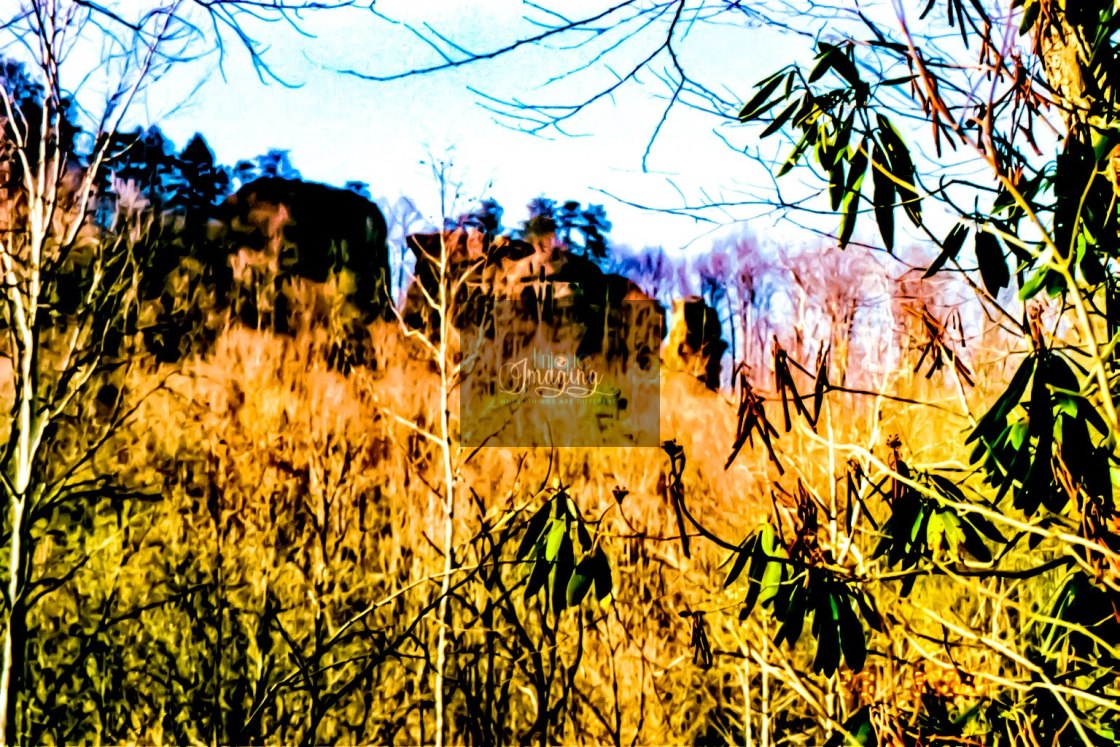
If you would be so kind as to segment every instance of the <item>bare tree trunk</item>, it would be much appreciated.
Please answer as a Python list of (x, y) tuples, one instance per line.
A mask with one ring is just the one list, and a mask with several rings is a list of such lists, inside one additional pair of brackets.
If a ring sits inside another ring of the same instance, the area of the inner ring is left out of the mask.
[(441, 549), (444, 557), (438, 614), (438, 634), (435, 685), (436, 747), (442, 747), (444, 743), (445, 715), (444, 684), (446, 660), (450, 580), (454, 564), (454, 514), (455, 480), (452, 451), (450, 423), (449, 399), (453, 373), (449, 340), (452, 334), (448, 292), (448, 251), (446, 240), (441, 231), (440, 283), (439, 296), (440, 336), (438, 350), (438, 363), (440, 375), (440, 447), (444, 485), (444, 535)]
[(25, 502), (16, 499), (11, 507), (12, 523), (12, 537), (9, 555), (10, 574), (6, 592), (9, 605), (8, 618), (5, 626), (0, 674), (0, 731), (6, 744), (20, 744), (20, 732), (18, 700), (23, 687), (25, 665), (27, 624), (24, 597), (29, 576), (26, 560), (25, 541)]
[[(35, 457), (43, 432), (43, 420), (38, 416), (39, 362), (38, 308), (42, 281), (41, 270), (46, 228), (55, 209), (54, 195), (61, 166), (58, 155), (49, 160), (46, 143), (51, 132), (45, 106), (38, 152), (38, 165), (33, 174), (26, 152), (21, 151), (27, 201), (29, 242), (27, 266), (18, 277), (14, 239), (9, 238), (1, 258), (4, 281), (8, 287), (11, 322), (15, 328), (17, 408), (15, 425), (15, 446), (10, 465), (5, 465), (11, 533), (6, 598), (8, 617), (4, 630), (3, 653), (0, 663), (0, 732), (8, 745), (18, 742), (18, 702), (21, 689), (26, 638), (26, 612), (24, 597), (30, 577), (28, 562), (31, 556), (28, 517)], [(5, 107), (11, 116), (13, 105), (5, 92)]]
[[(761, 666), (761, 720), (760, 724), (761, 742), (762, 747), (770, 747), (770, 710), (771, 702), (769, 676), (769, 669), (765, 666)], [(769, 639), (768, 626), (764, 621), (762, 640), (762, 658), (764, 662), (769, 661)]]

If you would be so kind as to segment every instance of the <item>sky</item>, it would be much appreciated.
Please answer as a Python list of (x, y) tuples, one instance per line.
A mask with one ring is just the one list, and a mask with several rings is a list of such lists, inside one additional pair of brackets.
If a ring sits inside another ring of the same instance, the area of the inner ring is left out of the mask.
[[(232, 47), (219, 68), (216, 56), (162, 81), (149, 92), (138, 118), (157, 123), (181, 147), (195, 131), (203, 133), (220, 161), (230, 164), (274, 148), (290, 150), (292, 162), (305, 178), (340, 185), (349, 180), (368, 182), (372, 194), (392, 202), (402, 195), (412, 198), (431, 222), (440, 218), (439, 188), (430, 163), (450, 162), (450, 179), (463, 185), (450, 213), (460, 212), (480, 197), (493, 197), (505, 206), (507, 227), (523, 219), (527, 202), (536, 196), (603, 204), (613, 225), (612, 240), (632, 247), (707, 248), (717, 237), (749, 231), (766, 234), (776, 228), (764, 209), (750, 208), (735, 215), (714, 213), (715, 224), (627, 207), (602, 191), (636, 203), (667, 207), (756, 196), (771, 183), (759, 164), (735, 152), (720, 135), (739, 147), (757, 147), (754, 132), (678, 106), (663, 125), (642, 171), (642, 155), (665, 107), (665, 88), (650, 72), (615, 96), (599, 102), (567, 124), (574, 136), (535, 136), (519, 132), (485, 109), (473, 86), (489, 94), (550, 103), (580, 101), (610, 74), (602, 64), (584, 74), (543, 87), (541, 83), (587, 58), (588, 50), (536, 48), (453, 72), (387, 83), (371, 82), (337, 72), (349, 68), (376, 74), (394, 73), (437, 61), (438, 57), (404, 27), (379, 20), (366, 9), (324, 12), (306, 20), (302, 29), (315, 37), (304, 37), (279, 23), (250, 29), (271, 46), (265, 57), (279, 76), (296, 87), (261, 83), (245, 56)], [(679, 43), (681, 57), (689, 70), (741, 103), (756, 81), (810, 48), (767, 29), (697, 23)], [(472, 0), (461, 2), (378, 0), (377, 12), (416, 26), (427, 21), (468, 49), (484, 50), (537, 30), (522, 17), (533, 10), (514, 0)], [(652, 49), (653, 35), (621, 47), (609, 62), (618, 69)], [(763, 149), (772, 152), (779, 145), (766, 140)], [(746, 225), (732, 218), (758, 216)]]
[[(442, 60), (429, 42), (442, 33), (461, 48), (484, 53), (540, 32), (549, 8), (580, 18), (611, 6), (610, 0), (552, 0), (544, 4), (517, 0), (378, 0), (355, 0), (354, 7), (303, 14), (295, 25), (242, 18), (244, 31), (267, 47), (263, 58), (282, 83), (262, 80), (227, 27), (223, 53), (175, 64), (136, 100), (122, 129), (155, 124), (180, 148), (197, 132), (202, 133), (222, 163), (230, 165), (274, 149), (285, 150), (304, 178), (340, 186), (349, 181), (362, 181), (384, 206), (408, 196), (432, 226), (471, 209), (481, 198), (494, 198), (505, 207), (505, 226), (516, 227), (526, 216), (525, 204), (536, 197), (603, 205), (613, 226), (609, 239), (617, 246), (700, 252), (746, 234), (782, 245), (818, 246), (837, 231), (839, 220), (818, 197), (803, 210), (784, 212), (773, 207), (778, 195), (788, 204), (821, 192), (822, 182), (810, 169), (796, 169), (776, 182), (772, 173), (793, 147), (788, 131), (759, 141), (760, 125), (742, 126), (733, 117), (760, 80), (792, 63), (811, 65), (815, 42), (866, 31), (852, 14), (894, 15), (889, 0), (868, 0), (856, 4), (771, 0), (739, 5), (720, 0), (694, 0), (662, 7), (705, 10), (709, 17), (692, 24), (684, 17), (673, 36), (675, 54), (690, 76), (723, 98), (717, 115), (678, 104), (663, 121), (670, 88), (662, 78), (670, 58), (663, 52), (639, 76), (564, 122), (564, 133), (527, 134), (489, 109), (487, 96), (553, 105), (583, 103), (664, 43), (667, 17), (634, 35), (619, 27), (600, 27), (593, 37), (568, 35), (452, 71), (386, 82), (366, 80), (340, 72), (348, 69), (381, 76), (410, 71)], [(64, 66), (63, 87), (94, 110), (120, 81), (118, 59), (106, 58), (105, 37), (87, 27), (76, 40)], [(179, 2), (205, 36), (199, 49), (214, 48), (211, 22), (199, 4)], [(133, 19), (158, 6), (149, 0), (105, 0), (106, 5)], [(11, 35), (0, 46), (0, 55), (26, 59), (35, 54)], [(878, 243), (869, 221), (858, 221), (855, 238)], [(432, 163), (448, 164), (444, 202)], [(911, 145), (919, 161), (928, 137), (923, 128)], [(952, 224), (930, 215), (936, 232), (944, 235)], [(926, 238), (912, 232), (895, 243), (927, 243)]]

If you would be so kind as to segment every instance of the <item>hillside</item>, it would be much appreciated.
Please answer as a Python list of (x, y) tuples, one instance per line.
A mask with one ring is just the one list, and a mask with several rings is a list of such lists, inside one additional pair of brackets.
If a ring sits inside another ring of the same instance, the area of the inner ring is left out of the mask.
[(713, 745), (859, 747), (1120, 745), (1120, 88), (1120, 5), (1113, 0), (931, 1), (856, 9), (841, 1), (734, 3), (643, 2), (402, 4), (312, 0), (16, 0), (0, 12), (0, 744)]

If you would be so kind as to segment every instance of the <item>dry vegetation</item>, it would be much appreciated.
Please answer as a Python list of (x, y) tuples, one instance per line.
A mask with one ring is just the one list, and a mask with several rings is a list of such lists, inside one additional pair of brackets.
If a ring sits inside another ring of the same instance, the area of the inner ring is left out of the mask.
[[(232, 33), (261, 73), (263, 48), (240, 30), (240, 13), (290, 20), (333, 3), (202, 3), (161, 5), (131, 21), (95, 3), (28, 2), (3, 29), (28, 39), (38, 78), (8, 64), (4, 89), (0, 426), (8, 433), (0, 473), (4, 623), (0, 652), (0, 739), (7, 743), (356, 743), (851, 744), (1116, 744), (1120, 623), (1120, 522), (1116, 510), (1116, 229), (1115, 132), (1093, 129), (1114, 111), (1116, 7), (1104, 1), (1070, 19), (1058, 1), (1027, 0), (1021, 31), (1034, 34), (1033, 74), (1010, 44), (997, 44), (982, 4), (948, 3), (948, 23), (981, 38), (980, 69), (1008, 94), (982, 100), (979, 87), (941, 84), (970, 69), (922, 57), (903, 22), (904, 45), (864, 18), (874, 42), (821, 43), (814, 73), (786, 67), (759, 85), (738, 118), (802, 132), (789, 162), (815, 158), (840, 221), (837, 249), (790, 251), (743, 241), (676, 263), (663, 256), (629, 257), (632, 278), (658, 299), (701, 293), (727, 321), (736, 367), (716, 393), (682, 371), (661, 371), (661, 449), (465, 448), (456, 403), (460, 362), (446, 301), (459, 297), (440, 233), (438, 343), (347, 305), (360, 280), (344, 262), (326, 283), (260, 284), (230, 306), (207, 272), (226, 269), (221, 251), (192, 257), (227, 179), (174, 206), (160, 205), (161, 176), (144, 185), (112, 175), (113, 143), (138, 90), (189, 60), (195, 43), (222, 53)], [(942, 240), (923, 220), (920, 202), (953, 201), (928, 189), (877, 91), (908, 82), (938, 140), (954, 140), (992, 168), (993, 184), (967, 183), (993, 205), (962, 214)], [(59, 70), (74, 36), (104, 23), (110, 86), (83, 152)], [(1021, 137), (1041, 159), (1030, 118), (1050, 116), (1041, 83), (1063, 100), (1064, 150), (1054, 165), (1015, 150)], [(924, 74), (865, 82), (855, 56), (866, 49)], [(895, 246), (895, 212), (928, 233), (936, 260)], [(891, 259), (856, 246), (861, 188)], [(278, 269), (243, 252), (233, 268), (242, 280)], [(195, 173), (224, 174), (199, 138)], [(982, 107), (988, 114), (953, 124), (945, 112)], [(314, 232), (330, 254), (357, 247)], [(958, 262), (971, 232), (977, 272)], [(1018, 235), (1026, 214), (1045, 241)], [(379, 249), (367, 209), (364, 245)], [(1072, 38), (1094, 54), (1070, 56)], [(553, 30), (583, 30), (588, 18)]]
[[(306, 325), (290, 338), (227, 324), (211, 350), (176, 366), (137, 363), (127, 373), (137, 413), (90, 468), (121, 475), (126, 484), (151, 497), (91, 513), (92, 531), (82, 536), (91, 562), (35, 612), (35, 741), (71, 741), (79, 735), (140, 742), (417, 743), (433, 740), (431, 675), (442, 567), (439, 447), (420, 433), (437, 421), (439, 379), (423, 349), (388, 322), (372, 328), (377, 365), (342, 375), (328, 366), (329, 325)], [(1033, 584), (1005, 607), (998, 580), (927, 581), (893, 611), (895, 633), (872, 638), (870, 662), (860, 675), (814, 676), (809, 636), (793, 653), (770, 642), (774, 624), (758, 613), (741, 622), (742, 583), (723, 589), (728, 553), (715, 542), (693, 536), (691, 558), (684, 557), (668, 495), (669, 459), (661, 449), (486, 449), (455, 449), (458, 490), (446, 677), (450, 742), (518, 741), (657, 744), (693, 742), (818, 743), (856, 708), (870, 703), (888, 726), (916, 699), (939, 694), (962, 706), (987, 685), (978, 673), (1000, 674), (995, 661), (958, 661), (970, 682), (923, 657), (923, 636), (940, 635), (921, 610), (987, 620), (997, 641), (1008, 635), (1042, 587)], [(723, 469), (736, 434), (734, 392), (713, 393), (685, 374), (663, 371), (662, 436), (682, 444), (688, 462), (682, 479), (688, 508), (710, 533), (734, 545), (774, 512), (792, 532), (800, 487), (842, 517), (843, 481), (849, 456), (889, 460), (888, 437), (896, 433), (913, 464), (964, 469), (957, 444), (970, 423), (961, 407), (980, 409), (1005, 376), (1007, 348), (991, 333), (969, 341), (968, 365), (980, 388), (964, 386), (951, 365), (929, 377), (912, 371), (925, 330), (901, 309), (892, 335), (896, 367), (866, 378), (895, 398), (833, 392), (827, 397), (816, 432), (801, 423), (775, 443), (781, 475), (758, 443)], [(563, 489), (612, 565), (613, 595), (555, 614), (544, 593), (525, 599), (530, 566), (515, 554), (531, 514)], [(829, 310), (812, 294), (818, 284), (790, 289), (817, 321)], [(772, 389), (769, 361), (754, 360), (750, 379), (760, 392)], [(859, 535), (844, 562), (877, 573), (879, 564), (855, 556), (870, 545)], [(825, 521), (819, 541), (830, 548), (846, 546), (847, 532)], [(793, 317), (769, 322), (780, 339), (808, 326)], [(767, 411), (780, 428), (781, 406), (771, 391)], [(882, 502), (869, 497), (868, 508), (882, 515)]]

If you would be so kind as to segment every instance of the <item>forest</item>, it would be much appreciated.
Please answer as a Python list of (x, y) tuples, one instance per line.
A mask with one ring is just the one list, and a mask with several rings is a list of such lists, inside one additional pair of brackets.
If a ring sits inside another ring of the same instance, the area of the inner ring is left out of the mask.
[[(0, 498), (0, 744), (621, 744), (629, 745), (1120, 745), (1120, 415), (1120, 88), (1120, 7), (1110, 0), (766, 0), (632, 0), (522, 3), (523, 26), (468, 43), (433, 10), (423, 18), (346, 0), (15, 0), (0, 9)], [(494, 188), (466, 195), (448, 159), (430, 160), (436, 214), (363, 173), (333, 186), (307, 178), (284, 148), (223, 164), (203, 131), (178, 144), (147, 116), (146, 97), (195, 67), (245, 60), (263, 86), (285, 86), (269, 37), (283, 27), (310, 38), (317, 19), (343, 13), (428, 49), (430, 64), (409, 56), (331, 73), (377, 89), (538, 57), (545, 83), (530, 95), (472, 85), (468, 93), (520, 138), (566, 137), (600, 106), (626, 122), (625, 95), (652, 91), (659, 115), (631, 128), (645, 142), (641, 170), (676, 123), (702, 115), (746, 173), (764, 173), (742, 200), (711, 190), (662, 205), (641, 195), (593, 203), (542, 185), (523, 213)], [(749, 80), (732, 65), (697, 65), (696, 27), (734, 34), (746, 50), (763, 27), (797, 50)], [(689, 247), (632, 248), (612, 219), (625, 206), (730, 229)], [(736, 217), (761, 202), (770, 223)]]

